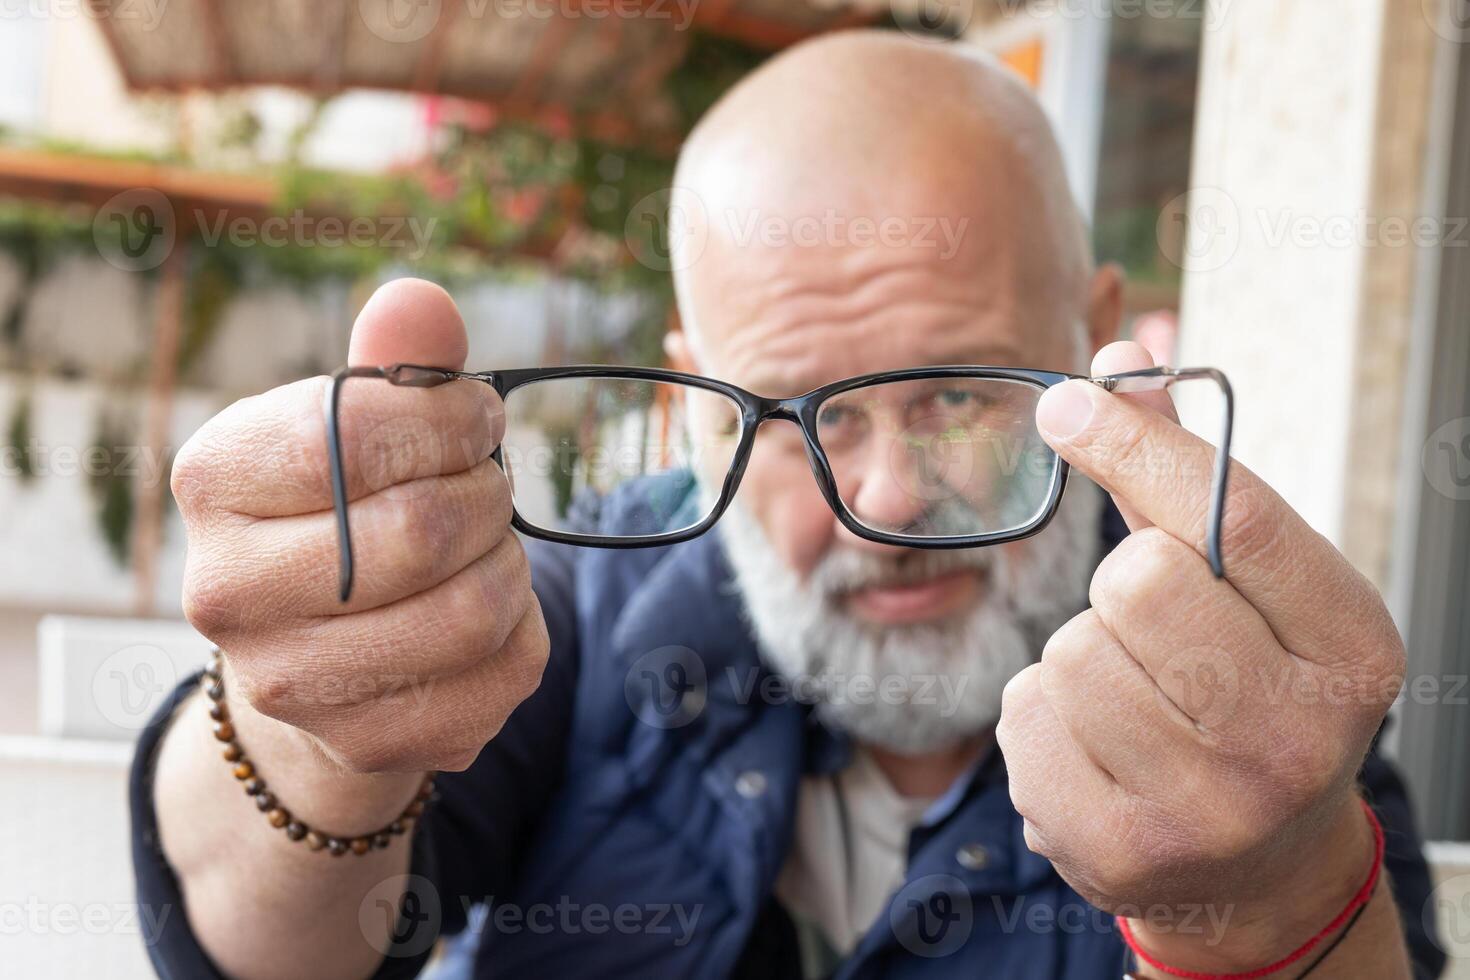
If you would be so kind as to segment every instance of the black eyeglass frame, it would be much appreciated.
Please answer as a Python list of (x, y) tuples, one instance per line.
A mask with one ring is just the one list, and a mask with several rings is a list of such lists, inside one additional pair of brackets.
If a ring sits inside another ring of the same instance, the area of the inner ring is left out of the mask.
[[(1232, 387), (1223, 373), (1213, 368), (1154, 368), (1095, 378), (1050, 371), (994, 366), (935, 366), (874, 373), (838, 381), (791, 398), (767, 398), (722, 381), (668, 369), (592, 365), (465, 372), (408, 364), (344, 367), (333, 375), (325, 397), (326, 436), (339, 547), (339, 596), (344, 603), (351, 595), (354, 567), (339, 420), (340, 396), (346, 381), (356, 378), (380, 379), (401, 387), (436, 387), (458, 379), (490, 384), (503, 400), (520, 387), (543, 381), (582, 378), (660, 382), (699, 388), (725, 396), (741, 408), (742, 431), (716, 505), (699, 523), (670, 532), (635, 536), (612, 536), (554, 530), (529, 523), (513, 506), (512, 527), (528, 536), (559, 543), (606, 548), (637, 548), (670, 545), (696, 538), (711, 529), (731, 503), (747, 466), (758, 428), (767, 420), (781, 419), (795, 423), (802, 433), (809, 465), (827, 504), (846, 529), (867, 540), (906, 547), (944, 549), (987, 546), (1025, 539), (1043, 530), (1056, 513), (1069, 476), (1069, 463), (1059, 455), (1046, 502), (1036, 518), (1022, 527), (995, 532), (937, 537), (917, 537), (876, 530), (861, 523), (848, 510), (817, 435), (817, 414), (822, 403), (834, 395), (879, 384), (949, 378), (1009, 381), (1046, 389), (1069, 380), (1086, 380), (1114, 393), (1162, 390), (1179, 381), (1202, 379), (1214, 380), (1224, 397), (1223, 422), (1213, 470), (1207, 526), (1207, 558), (1216, 577), (1225, 577), (1220, 544), (1234, 410)], [(503, 465), (499, 446), (492, 457)]]

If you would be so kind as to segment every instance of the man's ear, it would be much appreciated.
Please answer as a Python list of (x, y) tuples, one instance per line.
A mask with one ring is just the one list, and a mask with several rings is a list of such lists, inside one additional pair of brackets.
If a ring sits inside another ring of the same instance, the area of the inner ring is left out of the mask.
[(1124, 275), (1121, 265), (1108, 261), (1097, 268), (1090, 283), (1087, 310), (1087, 326), (1092, 353), (1099, 350), (1118, 339), (1121, 327), (1123, 304), (1122, 294)]
[(698, 373), (688, 338), (676, 317), (671, 317), (668, 329), (663, 338), (663, 348), (669, 368), (688, 373)]

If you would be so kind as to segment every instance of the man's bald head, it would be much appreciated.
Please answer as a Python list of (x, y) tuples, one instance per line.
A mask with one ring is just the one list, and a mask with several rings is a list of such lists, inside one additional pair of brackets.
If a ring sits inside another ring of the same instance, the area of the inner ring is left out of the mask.
[[(1010, 284), (1018, 303), (1071, 308), (1078, 323), (1085, 314), (1091, 262), (1085, 229), (1069, 191), (1059, 150), (1049, 124), (1031, 93), (1011, 71), (980, 52), (960, 45), (928, 45), (888, 31), (855, 31), (824, 36), (783, 53), (740, 82), (700, 121), (682, 150), (675, 182), (708, 225), (708, 240), (698, 234), (699, 256), (681, 256), (675, 276), (681, 309), (689, 327), (710, 325), (710, 306), (724, 292), (706, 281), (728, 276), (731, 265), (756, 265), (765, 230), (786, 234), (784, 268), (801, 248), (795, 222), (826, 220), (821, 244), (834, 247), (817, 262), (852, 262), (859, 232), (885, 221), (906, 222), (918, 258), (923, 247), (959, 267), (958, 274), (982, 274)], [(944, 230), (957, 240), (951, 254), (945, 256)]]

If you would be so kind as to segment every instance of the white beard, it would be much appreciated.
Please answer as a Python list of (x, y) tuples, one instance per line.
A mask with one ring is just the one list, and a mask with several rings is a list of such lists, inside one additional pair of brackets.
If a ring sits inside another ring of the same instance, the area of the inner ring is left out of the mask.
[[(1089, 579), (1097, 563), (1102, 494), (1089, 480), (1074, 478), (1052, 523), (1037, 536), (1011, 546), (953, 550), (914, 550), (895, 561), (835, 545), (804, 580), (773, 550), (758, 523), (735, 501), (718, 525), (766, 665), (789, 684), (796, 697), (813, 703), (822, 721), (863, 743), (908, 755), (937, 751), (989, 730), (999, 718), (1003, 687), (1017, 673), (1036, 659), (1049, 636), (1085, 606)], [(963, 568), (984, 572), (983, 600), (963, 614), (933, 623), (880, 627), (859, 620), (841, 609), (839, 595), (866, 585), (913, 582)]]

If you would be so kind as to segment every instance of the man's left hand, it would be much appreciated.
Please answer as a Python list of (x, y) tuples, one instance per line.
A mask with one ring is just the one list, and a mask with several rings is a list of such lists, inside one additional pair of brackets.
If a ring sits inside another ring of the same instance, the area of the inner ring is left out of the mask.
[[(1090, 607), (1052, 636), (1039, 663), (1020, 673), (1006, 689), (997, 736), (1008, 765), (1012, 799), (1025, 821), (1025, 838), (1092, 905), (1136, 920), (1139, 938), (1172, 966), (1220, 972), (1258, 968), (1295, 949), (1343, 908), (1369, 872), (1373, 841), (1356, 794), (1355, 775), (1403, 679), (1404, 646), (1375, 588), (1259, 478), (1238, 464), (1231, 466), (1222, 540), (1226, 579), (1215, 579), (1204, 556), (1213, 447), (1177, 424), (1166, 392), (1122, 397), (1082, 380), (1048, 390), (1038, 409), (1039, 431), (1061, 456), (1112, 494), (1133, 532), (1102, 562), (1091, 582)], [(1136, 344), (1113, 344), (1096, 356), (1094, 376), (1151, 367), (1150, 355)]]

